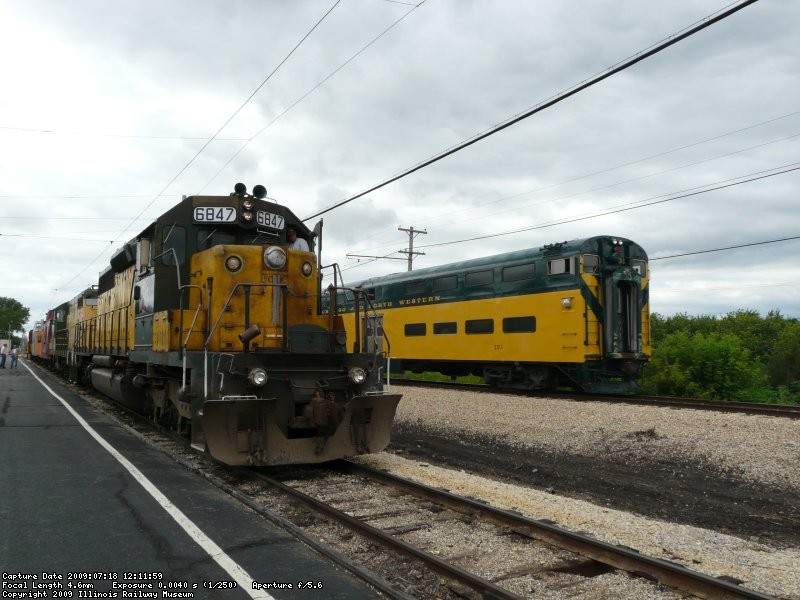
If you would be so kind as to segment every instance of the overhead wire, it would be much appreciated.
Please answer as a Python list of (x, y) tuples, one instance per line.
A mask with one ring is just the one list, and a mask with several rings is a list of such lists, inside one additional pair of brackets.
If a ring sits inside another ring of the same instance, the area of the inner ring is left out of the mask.
[(427, 0), (422, 0), (413, 7), (390, 25), (350, 57), (281, 112), (249, 138), (245, 142), (221, 167), (206, 183), (200, 190), (200, 193), (211, 184), (241, 153), (248, 145), (270, 127), (324, 84), (345, 67), (353, 61), (371, 46), (409, 16)]
[(548, 100), (543, 101), (534, 107), (505, 121), (454, 146), (367, 189), (303, 219), (308, 220), (318, 217), (392, 183), (462, 150), (480, 141), (571, 97), (576, 94), (628, 68), (703, 30), (754, 3), (759, 0), (745, 0), (715, 13), (659, 42), (610, 67), (601, 73), (571, 87)]
[[(769, 170), (756, 172), (745, 175), (671, 193), (623, 204), (608, 210), (585, 215), (556, 220), (550, 222), (479, 236), (443, 242), (416, 245), (416, 249), (423, 249), (447, 246), (486, 239), (495, 238), (572, 223), (651, 206), (698, 195), (764, 179), (800, 170), (800, 162), (786, 164)], [(358, 264), (342, 268), (343, 271), (363, 266), (380, 259), (390, 257), (399, 251), (393, 251), (381, 257), (362, 261)]]
[[(333, 4), (278, 64), (256, 88), (218, 129), (195, 154), (152, 199), (131, 222), (128, 226), (115, 237), (120, 238), (135, 221), (139, 219), (156, 201), (200, 155), (252, 99), (259, 91), (317, 28), (337, 6), (342, 0), (336, 0)], [(101, 257), (108, 250), (104, 248), (92, 261), (70, 280), (60, 288), (67, 287)]]

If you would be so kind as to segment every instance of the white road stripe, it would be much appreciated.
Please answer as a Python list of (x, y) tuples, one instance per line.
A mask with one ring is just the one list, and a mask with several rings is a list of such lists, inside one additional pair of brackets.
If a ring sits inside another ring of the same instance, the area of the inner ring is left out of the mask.
[(212, 540), (180, 510), (137, 468), (101, 436), (62, 398), (57, 394), (24, 363), (22, 364), (50, 394), (60, 401), (63, 405), (86, 431), (123, 466), (184, 530), (192, 539), (236, 581), (239, 587), (255, 599), (262, 600), (277, 600), (263, 590), (250, 589), (254, 580), (242, 567), (232, 559)]

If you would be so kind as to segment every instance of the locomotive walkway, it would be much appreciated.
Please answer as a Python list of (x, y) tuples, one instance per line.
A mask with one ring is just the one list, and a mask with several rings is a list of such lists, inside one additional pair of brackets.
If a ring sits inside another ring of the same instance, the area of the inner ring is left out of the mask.
[(138, 597), (239, 598), (377, 598), (377, 593), (363, 583), (347, 576), (288, 534), (258, 517), (204, 479), (193, 475), (122, 428), (48, 375), (21, 360), (17, 370), (0, 370), (0, 569), (3, 573), (0, 583), (4, 598), (52, 598), (65, 591), (74, 593), (60, 597), (124, 597), (123, 590)]

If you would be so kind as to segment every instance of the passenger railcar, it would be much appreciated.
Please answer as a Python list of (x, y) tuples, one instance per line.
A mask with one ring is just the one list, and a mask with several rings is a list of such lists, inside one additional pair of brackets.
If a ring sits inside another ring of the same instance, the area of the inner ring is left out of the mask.
[[(40, 328), (29, 333), (32, 340), (42, 339), (34, 351), (41, 360), (121, 403), (189, 435), (194, 446), (205, 449), (223, 463), (261, 465), (316, 462), (381, 450), (387, 446), (399, 396), (384, 389), (386, 354), (353, 338), (350, 349), (341, 315), (321, 312), (319, 257), (313, 251), (321, 236), (322, 221), (311, 231), (288, 208), (265, 199), (266, 189), (257, 185), (251, 194), (239, 183), (230, 196), (190, 196), (182, 200), (114, 254), (96, 285), (51, 311)], [(285, 233), (291, 225), (308, 243), (311, 251), (291, 249)]]
[[(536, 390), (567, 386), (590, 392), (607, 393), (633, 391), (650, 354), (648, 264), (646, 252), (631, 240), (610, 236), (597, 236), (371, 279), (352, 285), (365, 293), (378, 313), (378, 326), (386, 331), (391, 342), (392, 372), (439, 372), (448, 376), (479, 375), (491, 386)], [(354, 319), (345, 319), (350, 333), (354, 328)], [(342, 296), (337, 303), (348, 306), (348, 299)]]

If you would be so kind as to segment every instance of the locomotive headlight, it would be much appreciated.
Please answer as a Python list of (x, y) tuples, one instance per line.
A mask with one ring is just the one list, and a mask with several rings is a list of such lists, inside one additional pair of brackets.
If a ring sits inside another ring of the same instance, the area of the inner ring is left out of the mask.
[(351, 381), (356, 384), (361, 384), (365, 381), (366, 377), (366, 373), (364, 369), (360, 367), (351, 367), (349, 370), (348, 375)]
[(243, 211), (242, 214), (242, 220), (246, 222), (252, 222), (253, 218), (253, 213), (250, 211)]
[(281, 248), (277, 246), (270, 246), (264, 250), (264, 262), (267, 267), (275, 270), (282, 269), (286, 264), (287, 257), (285, 251)]
[(308, 277), (312, 274), (313, 270), (313, 268), (310, 262), (306, 261), (302, 263), (301, 270), (301, 271), (304, 276)]
[(248, 199), (247, 199), (242, 202), (242, 206), (245, 210), (249, 211), (253, 209), (254, 204), (252, 200)]
[(266, 372), (263, 368), (257, 367), (250, 370), (248, 374), (248, 381), (253, 385), (259, 387), (263, 386), (267, 383), (268, 377)]
[(572, 308), (572, 298), (570, 297), (564, 297), (566, 298), (562, 298), (561, 302), (562, 306), (564, 309), (568, 309)]
[(225, 266), (228, 271), (233, 273), (238, 272), (242, 268), (243, 262), (240, 256), (235, 255), (231, 255), (225, 259)]

